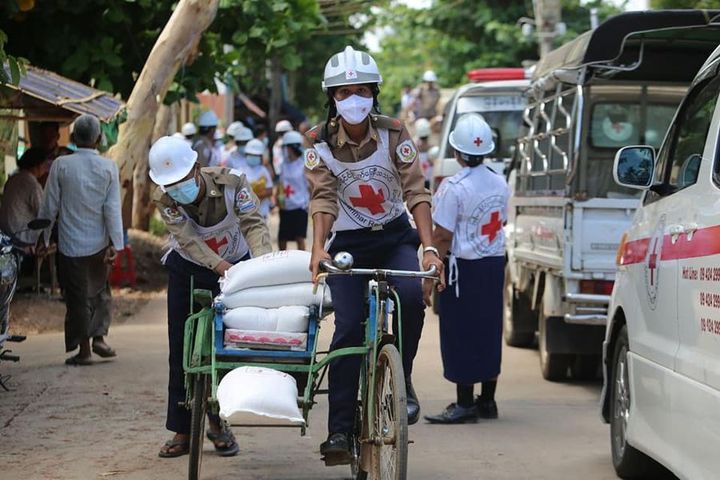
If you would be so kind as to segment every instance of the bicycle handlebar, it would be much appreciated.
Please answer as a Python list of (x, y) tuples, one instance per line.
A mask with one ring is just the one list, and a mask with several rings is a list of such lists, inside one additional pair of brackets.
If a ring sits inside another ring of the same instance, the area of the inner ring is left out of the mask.
[(325, 272), (331, 275), (361, 275), (384, 276), (406, 277), (413, 278), (437, 279), (437, 269), (433, 264), (428, 271), (414, 271), (383, 269), (371, 269), (357, 268), (341, 269), (333, 265), (331, 262), (325, 261), (319, 263)]

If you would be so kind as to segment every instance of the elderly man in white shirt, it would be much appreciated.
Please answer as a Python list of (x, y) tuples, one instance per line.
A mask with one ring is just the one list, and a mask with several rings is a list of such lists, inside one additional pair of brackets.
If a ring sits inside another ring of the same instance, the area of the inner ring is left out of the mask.
[[(117, 356), (115, 352), (103, 339), (107, 335), (111, 319), (111, 292), (108, 282), (108, 270), (120, 250), (124, 247), (118, 169), (114, 162), (99, 155), (96, 148), (101, 138), (100, 122), (93, 115), (82, 115), (74, 122), (72, 139), (79, 149), (73, 154), (59, 157), (53, 162), (48, 179), (39, 218), (46, 218), (58, 223), (59, 278), (64, 290), (66, 307), (65, 326), (66, 351), (70, 352), (79, 347), (79, 353), (67, 359), (66, 363), (72, 365), (87, 365), (92, 363), (91, 351), (104, 358)], [(49, 238), (51, 225), (46, 232), (45, 239)]]

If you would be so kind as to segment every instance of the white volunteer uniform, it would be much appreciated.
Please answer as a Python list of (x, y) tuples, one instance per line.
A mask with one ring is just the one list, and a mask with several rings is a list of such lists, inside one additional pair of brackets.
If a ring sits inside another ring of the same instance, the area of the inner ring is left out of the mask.
[(503, 225), (507, 219), (507, 205), (509, 197), (509, 189), (506, 180), (483, 164), (473, 168), (465, 167), (453, 176), (444, 180), (433, 197), (433, 210), (432, 215), (434, 223), (454, 233), (450, 250), (449, 267), (449, 285), (455, 284), (456, 292), (459, 292), (457, 258), (471, 260), (496, 256), (505, 256), (505, 238)]
[[(236, 191), (234, 187), (227, 186), (224, 192), (227, 214), (225, 218), (217, 224), (209, 227), (203, 227), (197, 224), (183, 209), (182, 205), (178, 205), (177, 210), (186, 217), (200, 238), (211, 247), (216, 246), (218, 255), (230, 263), (236, 263), (249, 252), (249, 246), (241, 231), (239, 219), (235, 212), (235, 208), (247, 208), (247, 204), (253, 209), (254, 203), (249, 205), (242, 195), (236, 196)], [(163, 264), (171, 251), (175, 250), (183, 258), (193, 263), (204, 266), (192, 259), (192, 257), (184, 252), (172, 234), (168, 242), (169, 249), (162, 259)], [(240, 175), (240, 171), (232, 173)]]
[(248, 167), (246, 162), (245, 155), (241, 153), (235, 148), (227, 157), (225, 167), (241, 171)]
[[(376, 151), (369, 157), (361, 161), (350, 163), (341, 162), (334, 157), (327, 143), (316, 143), (313, 148), (337, 179), (339, 210), (332, 231), (356, 230), (386, 224), (402, 215), (405, 211), (399, 174), (391, 160), (392, 156), (389, 151), (389, 137), (387, 129), (378, 129), (379, 139)], [(308, 160), (307, 155), (313, 155), (311, 151), (306, 153), (306, 163)]]
[(302, 209), (307, 210), (309, 205), (310, 197), (309, 187), (304, 174), (304, 165), (302, 156), (293, 161), (283, 161), (281, 169), (280, 178), (285, 194), (284, 210), (289, 210)]
[[(261, 183), (264, 188), (271, 188), (273, 184), (272, 178), (266, 167), (264, 165), (250, 166), (245, 162), (244, 165), (238, 170), (243, 173), (244, 173), (249, 184), (254, 188), (257, 183)], [(259, 206), (259, 213), (265, 218), (267, 218), (269, 214), (271, 206), (271, 200), (269, 197), (261, 200)]]

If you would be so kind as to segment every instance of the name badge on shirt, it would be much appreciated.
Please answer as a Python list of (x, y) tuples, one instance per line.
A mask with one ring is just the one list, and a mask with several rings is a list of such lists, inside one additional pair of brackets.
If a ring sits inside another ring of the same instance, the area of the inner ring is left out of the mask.
[(243, 213), (255, 208), (255, 201), (250, 193), (247, 188), (242, 188), (236, 195), (236, 206), (238, 210)]

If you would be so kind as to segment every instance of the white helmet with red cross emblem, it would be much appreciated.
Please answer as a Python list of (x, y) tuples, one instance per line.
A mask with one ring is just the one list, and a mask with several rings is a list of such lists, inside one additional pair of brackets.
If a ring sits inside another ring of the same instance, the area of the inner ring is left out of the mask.
[(458, 120), (454, 129), (450, 134), (449, 138), (449, 142), (454, 149), (463, 154), (474, 156), (482, 156), (491, 153), (495, 148), (492, 132), (490, 127), (481, 115), (474, 113), (469, 113), (461, 116)]
[(183, 179), (194, 167), (198, 154), (193, 150), (185, 139), (168, 136), (164, 136), (157, 140), (152, 146), (149, 153), (149, 164), (150, 170), (149, 175), (152, 181), (161, 186), (169, 185), (177, 182)]
[(382, 77), (379, 72), (378, 66), (372, 56), (365, 52), (354, 50), (351, 46), (347, 46), (344, 50), (332, 56), (326, 64), (324, 72), (324, 78), (322, 82), (322, 90), (325, 91), (330, 88), (346, 85), (374, 83), (378, 85), (382, 85)]

